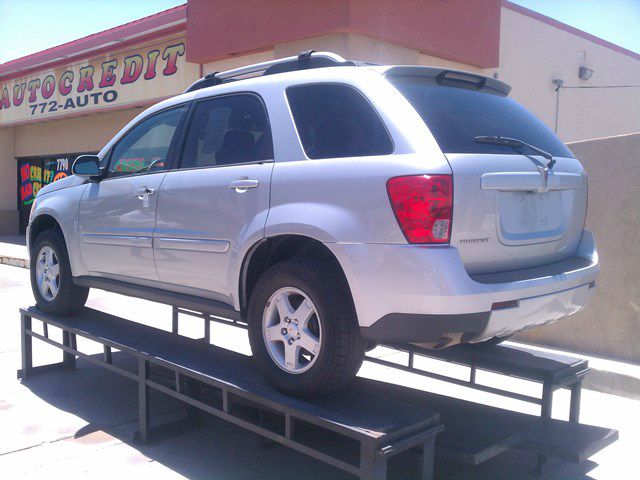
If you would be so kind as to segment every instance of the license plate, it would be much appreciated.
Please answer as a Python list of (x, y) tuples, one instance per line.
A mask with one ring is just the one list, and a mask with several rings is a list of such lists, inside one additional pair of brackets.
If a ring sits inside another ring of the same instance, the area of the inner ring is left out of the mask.
[[(498, 198), (499, 208), (499, 230), (503, 241), (518, 243), (535, 243), (550, 240), (564, 234), (566, 219), (570, 217), (572, 208), (567, 209), (567, 198), (563, 198), (563, 191), (550, 191), (545, 193), (525, 192), (499, 192)], [(570, 194), (572, 201), (573, 191), (564, 191)]]

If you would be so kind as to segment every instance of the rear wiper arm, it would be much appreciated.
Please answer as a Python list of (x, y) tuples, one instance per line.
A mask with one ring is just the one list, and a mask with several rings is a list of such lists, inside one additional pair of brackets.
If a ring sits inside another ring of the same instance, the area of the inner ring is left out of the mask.
[(551, 154), (539, 148), (522, 141), (518, 139), (498, 136), (476, 136), (473, 140), (477, 143), (488, 144), (512, 147), (513, 148), (521, 148), (526, 147), (532, 150), (548, 160), (547, 168), (551, 169), (555, 165), (556, 161)]

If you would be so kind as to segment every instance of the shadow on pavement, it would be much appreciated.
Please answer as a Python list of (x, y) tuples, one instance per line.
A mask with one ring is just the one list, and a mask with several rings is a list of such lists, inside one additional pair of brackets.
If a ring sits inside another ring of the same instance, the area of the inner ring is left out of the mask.
[(4, 244), (2, 243), (20, 246), (26, 246), (26, 237), (23, 235), (11, 235), (7, 236), (0, 236), (0, 244)]
[[(190, 429), (183, 434), (143, 446), (132, 439), (137, 426), (138, 392), (136, 383), (120, 375), (78, 358), (77, 370), (34, 377), (23, 383), (31, 392), (54, 407), (82, 418), (89, 424), (74, 432), (73, 441), (81, 443), (90, 438), (97, 451), (101, 442), (112, 442), (114, 438), (134, 448), (142, 455), (139, 461), (154, 461), (189, 479), (296, 479), (351, 479), (355, 477), (281, 445), (263, 442), (261, 437), (203, 412), (201, 425)], [(452, 480), (491, 479), (590, 479), (587, 473), (597, 465), (589, 461), (579, 465), (562, 462), (550, 461), (543, 475), (538, 478), (533, 472), (536, 457), (526, 452), (513, 450), (475, 467), (443, 459), (437, 459), (435, 478)], [(187, 414), (183, 403), (152, 390), (152, 425), (182, 418)], [(418, 453), (411, 453), (391, 460), (389, 467), (391, 479), (418, 479), (422, 459)], [(133, 359), (121, 353), (113, 353), (114, 363), (135, 372), (136, 364)], [(124, 466), (113, 462), (114, 474)], [(101, 431), (108, 435), (94, 435)]]

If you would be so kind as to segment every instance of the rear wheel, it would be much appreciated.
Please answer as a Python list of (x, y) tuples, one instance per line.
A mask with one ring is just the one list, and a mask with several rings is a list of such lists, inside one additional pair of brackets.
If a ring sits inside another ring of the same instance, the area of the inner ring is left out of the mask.
[(68, 314), (76, 312), (85, 304), (88, 296), (89, 288), (76, 286), (73, 282), (67, 251), (61, 234), (53, 230), (46, 230), (37, 237), (32, 250), (30, 269), (31, 287), (38, 307), (45, 312), (57, 314)]
[(249, 334), (253, 354), (258, 368), (277, 388), (291, 394), (301, 396), (322, 396), (342, 388), (355, 376), (363, 361), (365, 342), (361, 339), (352, 304), (346, 288), (340, 278), (319, 259), (299, 260), (293, 259), (277, 264), (269, 269), (261, 278), (252, 292), (248, 312)]

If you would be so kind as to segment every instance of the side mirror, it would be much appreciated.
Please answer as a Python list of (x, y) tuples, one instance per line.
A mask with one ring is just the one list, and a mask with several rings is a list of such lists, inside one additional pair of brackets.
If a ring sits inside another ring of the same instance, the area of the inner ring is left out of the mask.
[(72, 169), (72, 173), (77, 176), (90, 179), (99, 177), (101, 173), (99, 164), (100, 160), (98, 156), (94, 155), (82, 155), (77, 157), (73, 164)]

